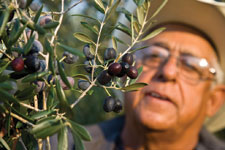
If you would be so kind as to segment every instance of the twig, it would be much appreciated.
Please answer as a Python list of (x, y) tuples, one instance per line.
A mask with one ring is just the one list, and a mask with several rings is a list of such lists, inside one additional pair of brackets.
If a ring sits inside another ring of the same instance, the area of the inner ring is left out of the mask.
[(71, 105), (70, 107), (73, 108), (76, 104), (80, 103), (79, 102), (87, 93), (95, 84), (96, 80), (97, 82), (97, 77), (95, 80), (91, 82), (90, 86), (86, 89), (76, 101), (72, 104)]
[(59, 15), (64, 14), (71, 10), (72, 8), (76, 6), (84, 0), (79, 0), (81, 1), (77, 2), (68, 8), (66, 8), (68, 9), (62, 12), (52, 12), (51, 14), (55, 15)]
[(30, 122), (15, 114), (11, 112), (11, 116), (21, 121), (22, 122), (31, 126), (33, 126), (35, 125)]
[(0, 53), (4, 54), (5, 55), (6, 55), (12, 62), (13, 58), (2, 50), (0, 48)]
[(37, 112), (42, 111), (37, 108), (29, 105), (21, 102), (20, 105), (21, 105), (29, 109), (31, 109)]

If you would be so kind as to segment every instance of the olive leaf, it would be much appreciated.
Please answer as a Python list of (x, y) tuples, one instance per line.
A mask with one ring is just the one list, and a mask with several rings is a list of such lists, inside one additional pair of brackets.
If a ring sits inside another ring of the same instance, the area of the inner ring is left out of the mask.
[(74, 33), (74, 37), (83, 42), (87, 43), (91, 44), (89, 43), (96, 44), (90, 39), (91, 38), (86, 35), (82, 33)]
[(70, 16), (76, 16), (88, 18), (96, 21), (99, 23), (101, 22), (97, 19), (86, 15), (80, 14), (74, 14)]
[(59, 74), (62, 80), (66, 85), (68, 87), (71, 89), (72, 87), (70, 83), (67, 78), (67, 76), (63, 68), (61, 63), (57, 60), (57, 64), (59, 72)]
[(112, 43), (113, 47), (117, 52), (117, 42), (114, 36), (112, 36)]
[(134, 91), (138, 90), (138, 89), (148, 85), (147, 83), (136, 83), (129, 85), (120, 89), (121, 90), (127, 92)]
[(68, 150), (68, 130), (66, 126), (62, 128), (61, 128), (58, 133), (58, 150)]
[(95, 2), (100, 8), (104, 10), (105, 13), (105, 8), (101, 0), (95, 0)]
[(150, 18), (150, 20), (154, 18), (161, 10), (166, 4), (168, 1), (169, 0), (164, 0), (162, 4), (161, 4)]
[(70, 53), (84, 58), (85, 57), (83, 53), (79, 50), (69, 46), (65, 45), (61, 43), (58, 43), (58, 46), (64, 49), (64, 50), (69, 52)]
[(144, 21), (144, 17), (145, 15), (144, 10), (140, 5), (136, 10), (137, 14), (137, 18), (140, 25), (143, 25)]
[(59, 22), (53, 21), (51, 22), (50, 22), (44, 25), (43, 28), (45, 29), (49, 29), (56, 28), (59, 24)]
[(144, 41), (149, 40), (149, 39), (154, 37), (166, 29), (165, 27), (160, 27), (162, 28), (159, 28), (155, 30), (146, 36), (142, 39), (139, 41)]
[(35, 24), (37, 23), (39, 18), (40, 18), (41, 13), (43, 9), (43, 5), (42, 5), (36, 14), (33, 20)]
[(83, 26), (89, 30), (93, 32), (97, 35), (98, 35), (98, 30), (97, 30), (86, 22), (80, 21), (82, 22), (80, 22), (82, 26)]
[(6, 141), (0, 136), (0, 141), (4, 147), (8, 150), (10, 150), (10, 148)]
[(25, 82), (29, 82), (34, 81), (43, 77), (49, 74), (51, 72), (47, 71), (43, 71), (45, 72), (36, 72), (32, 74), (30, 74), (23, 78), (25, 79), (22, 80), (23, 84)]

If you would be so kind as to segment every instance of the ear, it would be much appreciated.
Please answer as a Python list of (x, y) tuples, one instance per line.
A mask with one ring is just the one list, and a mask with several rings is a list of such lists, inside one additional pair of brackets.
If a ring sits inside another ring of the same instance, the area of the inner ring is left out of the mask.
[(211, 91), (207, 104), (207, 116), (210, 117), (214, 115), (220, 108), (224, 103), (225, 101), (225, 85), (216, 85)]

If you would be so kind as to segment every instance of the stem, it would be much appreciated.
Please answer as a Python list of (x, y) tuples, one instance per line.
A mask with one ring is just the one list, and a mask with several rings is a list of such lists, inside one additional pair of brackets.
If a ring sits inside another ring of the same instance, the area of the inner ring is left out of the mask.
[(2, 50), (0, 48), (0, 53), (4, 54), (5, 55), (6, 55), (12, 62), (13, 58)]
[(97, 82), (97, 77), (95, 80), (91, 82), (90, 86), (84, 91), (76, 101), (72, 104), (71, 105), (70, 107), (72, 108), (77, 104), (80, 102), (80, 101), (87, 93), (95, 84), (96, 80)]
[(92, 78), (91, 81), (93, 81), (95, 68), (96, 60), (98, 49), (100, 45), (99, 41), (100, 42), (101, 33), (103, 28), (103, 27), (105, 23), (106, 15), (109, 9), (108, 6), (105, 11), (105, 14), (102, 22), (101, 22), (99, 31), (97, 39), (95, 52), (94, 57), (94, 62), (95, 64), (93, 66), (91, 78)]
[(68, 9), (62, 12), (52, 12), (52, 14), (57, 15), (65, 14), (66, 13), (72, 9), (72, 8), (76, 6), (84, 0), (79, 0), (81, 1), (77, 2), (68, 8), (66, 8)]
[[(15, 118), (28, 125), (33, 126), (35, 125), (30, 122), (15, 114), (11, 112), (11, 116)], [(7, 111), (7, 113), (8, 113), (8, 112)]]
[(138, 41), (143, 32), (145, 26), (147, 22), (147, 20), (146, 22), (147, 18), (149, 9), (149, 7), (146, 12), (146, 13), (143, 24), (142, 25), (141, 29), (136, 38), (133, 40), (132, 41), (131, 45), (122, 53), (120, 57), (121, 57), (127, 53)]
[(105, 86), (103, 87), (106, 92), (108, 96), (112, 96), (111, 95)]
[(37, 108), (29, 105), (21, 102), (20, 105), (22, 105), (22, 106), (27, 108), (30, 109), (31, 109), (37, 112), (42, 111)]

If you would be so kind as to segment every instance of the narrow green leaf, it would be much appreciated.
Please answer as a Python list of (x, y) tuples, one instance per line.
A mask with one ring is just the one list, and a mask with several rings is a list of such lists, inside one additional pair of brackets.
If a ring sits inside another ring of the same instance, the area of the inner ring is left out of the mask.
[(5, 140), (0, 136), (0, 141), (4, 147), (8, 150), (11, 150), (9, 146)]
[(101, 0), (95, 0), (95, 2), (99, 7), (105, 11), (105, 8)]
[(135, 91), (138, 90), (138, 89), (148, 85), (147, 83), (136, 83), (129, 85), (125, 87), (124, 87), (120, 89), (127, 92), (131, 91)]
[(133, 22), (134, 30), (135, 28), (136, 33), (139, 33), (140, 29), (140, 27), (138, 23), (137, 22)]
[(44, 29), (49, 29), (56, 28), (59, 24), (59, 22), (55, 22), (53, 21), (51, 22), (50, 22), (43, 26)]
[(74, 141), (75, 149), (76, 150), (85, 150), (84, 145), (80, 137), (79, 138), (79, 134), (78, 136), (76, 132), (75, 131), (74, 133), (72, 129), (72, 133)]
[(117, 0), (116, 2), (110, 10), (107, 15), (106, 20), (108, 20), (109, 19), (111, 15), (116, 13), (116, 9), (120, 3), (121, 1), (122, 0)]
[(46, 136), (51, 136), (56, 133), (62, 128), (65, 126), (61, 121), (60, 119), (53, 119), (51, 120), (47, 120), (36, 125), (31, 129), (30, 133), (34, 135), (36, 139), (43, 138), (41, 139), (48, 137)]
[(67, 127), (64, 127), (60, 129), (58, 133), (58, 150), (68, 150), (68, 131)]
[(5, 64), (5, 65), (0, 68), (0, 74), (6, 69), (11, 62), (10, 61)]
[(79, 136), (80, 137), (84, 140), (87, 141), (91, 141), (91, 137), (89, 133), (85, 128), (78, 124), (68, 119), (66, 120), (70, 123), (70, 127), (72, 131), (72, 132), (77, 133)]
[(150, 46), (142, 46), (144, 47), (139, 47), (135, 49), (133, 49), (129, 52), (132, 53), (133, 53), (139, 50), (142, 50), (149, 47)]
[(85, 58), (84, 54), (79, 50), (72, 47), (70, 47), (66, 45), (59, 43), (58, 42), (58, 46), (59, 46), (64, 49), (64, 50), (69, 52), (75, 55)]
[(34, 30), (38, 32), (38, 33), (43, 35), (47, 32), (46, 31), (44, 28), (37, 24), (34, 24)]
[(3, 81), (5, 82), (0, 82), (0, 88), (6, 90), (12, 90), (13, 89), (12, 85), (10, 81)]
[(36, 112), (33, 116), (32, 114), (31, 118), (37, 120), (35, 119), (39, 119), (48, 115), (54, 112), (54, 110), (43, 110), (45, 111)]
[(18, 19), (15, 19), (15, 22), (13, 23), (13, 27), (11, 31), (10, 30), (9, 40), (13, 38), (16, 34), (20, 28), (20, 23)]
[(112, 36), (112, 43), (113, 47), (117, 52), (117, 42), (114, 36)]
[(161, 10), (166, 4), (168, 1), (169, 0), (164, 0), (162, 4), (161, 4), (159, 8), (158, 6), (158, 8), (150, 18), (150, 20), (154, 18)]
[(143, 41), (149, 40), (149, 39), (154, 37), (166, 29), (165, 27), (160, 27), (162, 28), (159, 28), (155, 30), (146, 36), (142, 39), (140, 40)]
[(111, 7), (113, 5), (114, 1), (115, 0), (110, 0), (109, 3), (109, 7)]
[(33, 21), (34, 21), (35, 25), (38, 21), (38, 20), (40, 17), (43, 7), (43, 5), (42, 5), (36, 14)]
[(129, 46), (128, 43), (126, 43), (122, 40), (117, 37), (115, 37), (116, 41), (124, 45)]
[(19, 28), (19, 29), (16, 33), (11, 39), (10, 37), (9, 44), (14, 44), (19, 38), (20, 37), (27, 26), (27, 25), (26, 23), (23, 27)]
[(10, 9), (6, 9), (3, 13), (4, 14), (4, 18), (0, 28), (0, 38), (3, 34), (3, 32), (5, 32), (7, 21), (8, 23), (8, 19), (10, 14)]
[(132, 13), (131, 20), (131, 37), (133, 42), (134, 38), (134, 29), (133, 22), (134, 22), (133, 18), (133, 14)]
[(144, 21), (144, 9), (140, 6), (135, 10), (137, 11), (137, 15), (138, 21), (140, 25), (143, 25)]
[(99, 23), (101, 22), (95, 18), (85, 15), (79, 14), (74, 14), (70, 16), (76, 16), (88, 18), (96, 21)]
[(45, 38), (44, 46), (48, 53), (49, 51), (50, 55), (53, 55), (53, 50), (48, 40), (46, 39)]
[(19, 102), (14, 96), (10, 94), (6, 91), (2, 89), (0, 89), (0, 97), (1, 97), (0, 101), (4, 102), (8, 102), (8, 101), (12, 103), (19, 104)]
[(91, 38), (86, 35), (82, 33), (74, 33), (74, 37), (83, 42), (87, 43), (91, 43), (96, 44), (90, 39)]
[(82, 74), (77, 74), (72, 77), (75, 78), (83, 79), (90, 82), (90, 80), (86, 75)]
[(47, 110), (50, 110), (52, 108), (55, 97), (54, 88), (53, 84), (52, 83), (48, 93), (47, 104)]
[(131, 32), (130, 28), (129, 28), (125, 25), (119, 22), (117, 27), (115, 28), (125, 33), (130, 36), (131, 36)]
[(145, 0), (139, 0), (137, 5), (140, 6), (144, 4)]
[(24, 47), (24, 53), (25, 55), (28, 54), (32, 47), (34, 40), (35, 40), (35, 36), (32, 36), (28, 41), (26, 45)]
[(98, 31), (86, 22), (80, 22), (82, 26), (83, 26), (89, 30), (93, 32), (97, 35), (98, 35)]
[(31, 85), (31, 86), (28, 87), (30, 88), (26, 88), (20, 91), (18, 91), (15, 93), (15, 97), (20, 100), (25, 100), (34, 96), (35, 94), (35, 92), (34, 92), (36, 88), (36, 86), (35, 85)]
[(53, 58), (53, 55), (50, 55), (48, 65), (49, 65), (49, 69), (52, 73), (54, 76), (56, 72), (55, 71), (55, 66), (54, 62), (55, 62)]
[(60, 101), (60, 103), (67, 103), (66, 97), (64, 92), (60, 84), (58, 79), (56, 79), (56, 89), (57, 95)]
[(99, 31), (99, 29), (97, 25), (94, 25), (93, 27), (98, 33)]
[(29, 82), (34, 81), (43, 77), (49, 74), (49, 71), (46, 71), (42, 72), (36, 72), (32, 74), (30, 74), (23, 78), (25, 79), (22, 80), (23, 84), (25, 82)]
[(67, 78), (67, 75), (66, 75), (61, 63), (57, 60), (57, 64), (60, 76), (62, 80), (66, 85), (68, 87), (71, 89), (72, 87)]

